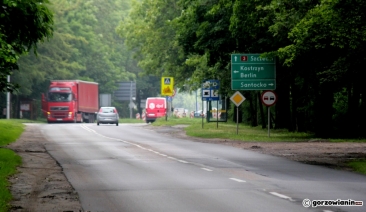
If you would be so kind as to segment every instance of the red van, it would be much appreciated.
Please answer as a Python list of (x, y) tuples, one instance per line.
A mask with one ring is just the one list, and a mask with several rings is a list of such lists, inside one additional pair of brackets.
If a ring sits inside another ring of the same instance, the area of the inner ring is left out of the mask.
[(146, 123), (153, 122), (158, 118), (163, 117), (165, 117), (167, 114), (167, 105), (166, 98), (162, 97), (150, 97), (146, 99), (146, 105), (145, 109), (146, 111), (146, 115), (145, 120), (146, 118)]

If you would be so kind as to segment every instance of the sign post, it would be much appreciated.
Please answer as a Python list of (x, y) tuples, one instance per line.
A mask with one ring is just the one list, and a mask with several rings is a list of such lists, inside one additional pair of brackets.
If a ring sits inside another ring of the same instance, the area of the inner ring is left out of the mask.
[[(218, 114), (218, 108), (216, 108), (217, 110), (215, 111), (211, 110), (211, 101), (217, 101), (217, 105), (220, 99), (219, 92), (220, 85), (220, 81), (215, 79), (212, 79), (208, 80), (204, 80), (202, 83), (202, 101), (206, 101), (210, 105), (206, 107), (207, 109), (206, 116), (207, 122), (210, 122), (211, 121), (211, 117), (214, 117), (214, 114), (212, 113), (216, 112), (216, 117)], [(218, 118), (216, 119), (217, 125), (218, 128)], [(202, 120), (203, 122), (203, 117)]]
[(238, 120), (239, 116), (238, 115), (239, 113), (238, 108), (240, 105), (245, 99), (245, 97), (238, 91), (236, 91), (230, 98), (230, 99), (236, 106), (237, 111), (236, 115), (237, 115), (236, 119), (237, 123), (237, 135), (238, 133)]
[(261, 100), (263, 104), (267, 106), (268, 114), (268, 137), (270, 137), (270, 106), (271, 106), (275, 104), (277, 100), (277, 96), (275, 92), (273, 91), (264, 91), (261, 96)]

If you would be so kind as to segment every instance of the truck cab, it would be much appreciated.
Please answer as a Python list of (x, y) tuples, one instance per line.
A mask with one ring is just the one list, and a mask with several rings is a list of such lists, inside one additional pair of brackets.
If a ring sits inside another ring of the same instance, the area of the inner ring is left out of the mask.
[(76, 91), (76, 87), (75, 83), (71, 82), (51, 82), (48, 91), (46, 95), (42, 94), (42, 111), (44, 115), (49, 123), (54, 122), (77, 122), (76, 108), (75, 108), (77, 97)]

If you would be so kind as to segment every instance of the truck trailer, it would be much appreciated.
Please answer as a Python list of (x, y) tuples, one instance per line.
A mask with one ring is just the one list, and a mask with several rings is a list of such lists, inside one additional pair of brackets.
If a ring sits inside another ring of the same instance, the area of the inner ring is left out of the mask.
[(57, 122), (70, 122), (79, 123), (86, 122), (93, 123), (95, 120), (95, 115), (99, 108), (99, 92), (98, 83), (78, 80), (52, 80), (46, 94), (42, 94), (42, 111), (47, 120), (48, 123)]

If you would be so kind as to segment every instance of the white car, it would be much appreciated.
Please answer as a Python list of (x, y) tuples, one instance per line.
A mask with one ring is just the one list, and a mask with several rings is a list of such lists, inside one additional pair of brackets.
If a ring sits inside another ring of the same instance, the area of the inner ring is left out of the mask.
[(101, 107), (98, 113), (97, 114), (97, 125), (102, 124), (116, 124), (117, 127), (119, 123), (119, 117), (117, 109), (114, 107)]

